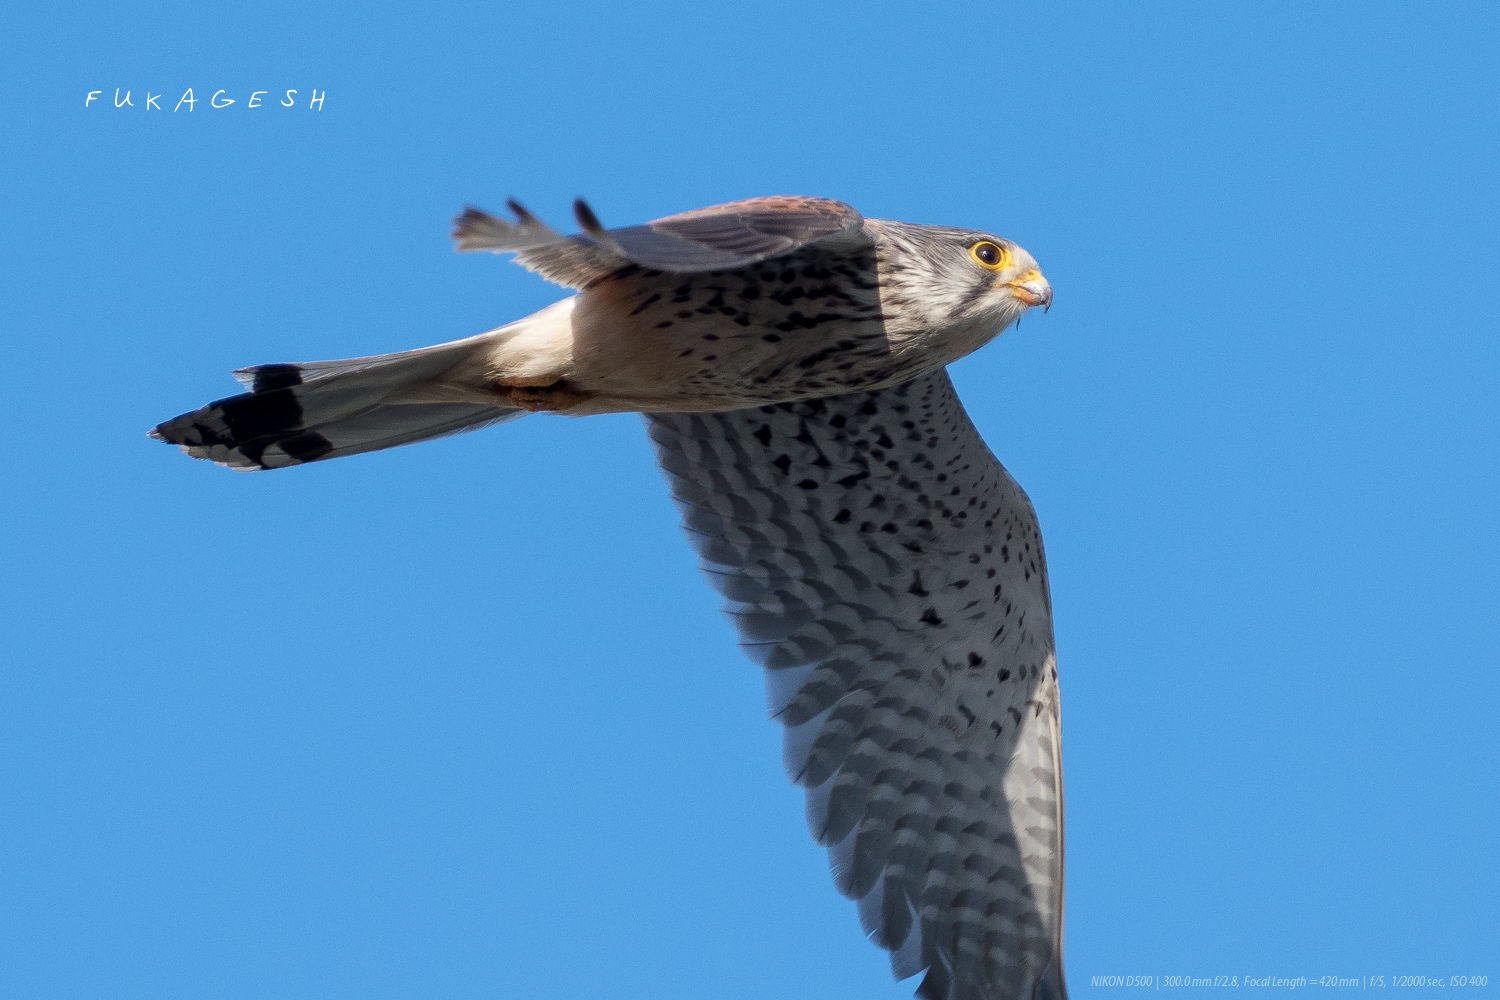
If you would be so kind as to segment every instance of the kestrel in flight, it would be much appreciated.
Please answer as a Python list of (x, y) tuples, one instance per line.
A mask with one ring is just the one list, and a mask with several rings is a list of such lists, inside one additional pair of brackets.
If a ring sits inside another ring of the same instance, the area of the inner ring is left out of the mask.
[(864, 932), (889, 952), (898, 979), (925, 972), (917, 995), (932, 1000), (1065, 996), (1061, 959), (1063, 832), (1059, 699), (1049, 591), (1039, 526), (1028, 497), (987, 449), (956, 396), (944, 366), (981, 347), (1033, 306), (1050, 306), (1053, 292), (1031, 256), (1013, 242), (981, 231), (868, 219), (840, 201), (773, 196), (714, 206), (627, 228), (605, 229), (583, 201), (574, 205), (582, 233), (564, 237), (511, 201), (514, 223), (468, 208), (454, 223), (458, 249), (498, 251), (578, 293), (489, 333), (407, 352), (339, 361), (261, 365), (235, 373), (247, 391), (159, 424), (151, 433), (195, 456), (240, 469), (277, 468), (406, 444), (543, 411), (577, 415), (640, 410), (691, 537), (751, 656), (765, 667), (771, 710), (785, 729), (785, 766), (805, 791), (812, 835), (829, 849), (836, 888), (857, 903)]

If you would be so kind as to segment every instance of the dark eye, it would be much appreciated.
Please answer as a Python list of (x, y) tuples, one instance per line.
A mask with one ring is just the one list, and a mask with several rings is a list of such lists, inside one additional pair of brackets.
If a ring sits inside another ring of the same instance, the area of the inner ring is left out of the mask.
[(970, 247), (969, 252), (972, 259), (983, 267), (990, 270), (1001, 270), (1010, 263), (1010, 254), (1006, 249), (991, 241), (981, 241)]

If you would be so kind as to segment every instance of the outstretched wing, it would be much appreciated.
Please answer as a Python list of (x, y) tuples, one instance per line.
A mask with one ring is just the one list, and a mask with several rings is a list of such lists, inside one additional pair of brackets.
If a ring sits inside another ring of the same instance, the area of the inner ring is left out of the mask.
[(460, 251), (485, 250), (516, 253), (521, 264), (564, 286), (580, 288), (631, 264), (678, 274), (737, 268), (793, 252), (818, 241), (853, 248), (866, 242), (862, 217), (854, 208), (834, 200), (794, 196), (777, 196), (744, 200), (678, 214), (638, 226), (606, 230), (585, 202), (575, 201), (575, 212), (583, 234), (564, 236), (544, 224), (514, 200), (507, 202), (517, 221), (508, 222), (469, 206), (456, 218), (453, 233)]
[(688, 529), (750, 652), (765, 666), (772, 709), (785, 727), (785, 761), (794, 780), (807, 789), (808, 816), (816, 840), (829, 847), (836, 887), (857, 902), (865, 932), (891, 954), (898, 979), (927, 970), (918, 993), (929, 1000), (1065, 996), (1061, 966), (1062, 821), (1059, 705), (1049, 596), (1039, 527), (1027, 496), (987, 450), (942, 371), (890, 389), (725, 413), (648, 415), (650, 431)]

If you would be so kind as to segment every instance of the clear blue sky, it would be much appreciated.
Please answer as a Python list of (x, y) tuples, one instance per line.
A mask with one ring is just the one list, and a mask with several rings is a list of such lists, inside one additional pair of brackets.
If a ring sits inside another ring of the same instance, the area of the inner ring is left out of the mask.
[(6, 663), (0, 677), (0, 996), (29, 997), (901, 998), (908, 995), (836, 893), (780, 765), (779, 732), (683, 537), (637, 418), (534, 418), (479, 434), (275, 474), (234, 475), (145, 439), (154, 422), (234, 390), (228, 371), (246, 364), (371, 354), (466, 336), (535, 310), (563, 293), (496, 257), (452, 253), (447, 222), (465, 202), (498, 209), (511, 194), (561, 225), (580, 194), (612, 225), (761, 193), (836, 196), (871, 216), (989, 228), (1032, 250), (1056, 288), (1056, 305), (954, 368), (974, 420), (1039, 508), (1050, 559), (1063, 693), (1069, 854), (1065, 967), (1075, 997), (1112, 996), (1093, 976), (1486, 976), (1500, 990), (1500, 570), (1500, 311), (1497, 304), (1500, 8), (1493, 5), (937, 5), (905, 17), (870, 5), (467, 5), (447, 13), (270, 2), (155, 7), (55, 3), (0, 15), (4, 193), (0, 314), (7, 409), (0, 585)]

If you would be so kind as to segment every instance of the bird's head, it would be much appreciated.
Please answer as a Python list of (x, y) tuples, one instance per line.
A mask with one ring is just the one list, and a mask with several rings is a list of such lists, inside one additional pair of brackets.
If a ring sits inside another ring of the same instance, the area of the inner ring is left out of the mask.
[(976, 230), (881, 221), (880, 234), (892, 252), (880, 254), (884, 303), (904, 313), (917, 325), (935, 331), (959, 326), (992, 337), (1033, 307), (1051, 308), (1052, 290), (1032, 255), (1011, 240)]

